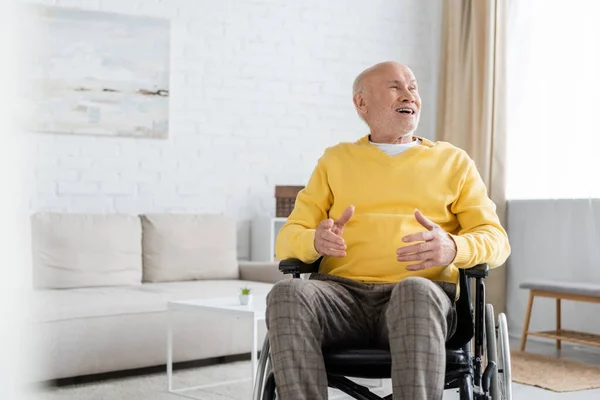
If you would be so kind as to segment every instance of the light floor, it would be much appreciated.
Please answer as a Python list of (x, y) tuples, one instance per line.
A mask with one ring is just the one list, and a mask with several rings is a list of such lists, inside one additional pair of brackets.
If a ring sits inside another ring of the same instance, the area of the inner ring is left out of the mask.
[[(121, 399), (132, 400), (167, 400), (186, 399), (177, 395), (171, 394), (166, 391), (166, 374), (162, 373), (111, 380), (79, 385), (48, 388), (33, 397), (37, 400), (115, 400)], [(250, 363), (246, 361), (237, 362), (200, 368), (181, 370), (175, 372), (175, 385), (195, 386), (212, 383), (217, 381), (241, 379), (250, 376)], [(600, 399), (600, 389), (567, 393), (557, 393), (537, 388), (517, 384), (513, 384), (513, 399), (558, 400), (595, 400)], [(251, 386), (250, 381), (191, 392), (189, 393), (201, 399), (212, 400), (221, 400), (226, 399), (245, 400), (251, 398)], [(600, 353), (589, 353), (576, 348), (564, 347), (560, 356), (567, 359), (600, 365)], [(529, 341), (528, 350), (542, 354), (555, 355), (556, 351), (553, 346)], [(457, 393), (447, 390), (443, 400), (454, 400), (459, 398)], [(348, 399), (348, 396), (340, 396), (338, 392), (332, 390), (330, 398)], [(389, 394), (390, 382), (384, 382), (384, 390), (378, 394)]]

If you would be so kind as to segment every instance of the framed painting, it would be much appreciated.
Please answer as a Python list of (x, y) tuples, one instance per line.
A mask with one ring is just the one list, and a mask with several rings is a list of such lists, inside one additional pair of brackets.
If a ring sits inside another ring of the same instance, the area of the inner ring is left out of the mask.
[(170, 25), (168, 20), (56, 7), (31, 6), (30, 22), (33, 27), (30, 37), (34, 38), (28, 57), (27, 97), (28, 105), (28, 117), (26, 123), (31, 131), (71, 134), (138, 137), (163, 139), (168, 137), (170, 45)]

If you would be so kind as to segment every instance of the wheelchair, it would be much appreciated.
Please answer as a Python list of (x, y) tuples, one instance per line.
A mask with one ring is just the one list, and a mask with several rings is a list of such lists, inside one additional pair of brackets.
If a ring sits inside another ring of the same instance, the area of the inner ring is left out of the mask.
[[(445, 390), (458, 389), (460, 400), (512, 400), (510, 350), (506, 316), (502, 313), (498, 317), (498, 324), (496, 325), (493, 306), (485, 303), (485, 291), (484, 278), (489, 274), (489, 265), (481, 264), (468, 269), (460, 269), (460, 296), (455, 304), (457, 315), (457, 330), (446, 343), (446, 357)], [(324, 349), (323, 354), (326, 368), (329, 387), (337, 389), (357, 400), (392, 400), (392, 393), (382, 398), (366, 387), (355, 382), (350, 378), (373, 379), (391, 379), (391, 357), (389, 350), (362, 348), (349, 348), (347, 349)], [(269, 342), (267, 336), (262, 347), (253, 392), (253, 400), (277, 400), (276, 385), (269, 356)], [(312, 264), (306, 264), (296, 259), (288, 259), (279, 262), (279, 270), (285, 274), (292, 274), (293, 278), (300, 278), (302, 274), (317, 272), (320, 259)], [(474, 278), (475, 302), (471, 301), (471, 285)]]

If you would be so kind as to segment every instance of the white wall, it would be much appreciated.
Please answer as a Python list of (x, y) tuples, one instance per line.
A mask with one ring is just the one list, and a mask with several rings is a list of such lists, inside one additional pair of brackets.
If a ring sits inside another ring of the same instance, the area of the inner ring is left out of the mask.
[(351, 100), (351, 83), (362, 69), (383, 60), (398, 60), (412, 67), (419, 81), (424, 105), (419, 134), (432, 139), (434, 135), (441, 7), (441, 0), (364, 1), (360, 0), (314, 0), (298, 2), (275, 0), (249, 1), (157, 0), (39, 0), (34, 3), (170, 18), (172, 23), (170, 102), (170, 137), (167, 141), (42, 134), (32, 134), (35, 147), (34, 190), (30, 207), (32, 211), (145, 213), (150, 212), (225, 212), (239, 219), (240, 259), (248, 256), (248, 222), (256, 213), (274, 213), (274, 186), (278, 184), (305, 184), (324, 147), (343, 141), (352, 141), (368, 132), (355, 114)]

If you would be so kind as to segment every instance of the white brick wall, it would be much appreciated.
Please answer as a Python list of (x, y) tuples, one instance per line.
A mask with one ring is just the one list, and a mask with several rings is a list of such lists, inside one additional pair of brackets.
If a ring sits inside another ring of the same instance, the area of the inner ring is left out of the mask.
[(351, 104), (351, 83), (361, 70), (379, 61), (396, 60), (409, 64), (417, 75), (424, 104), (419, 134), (431, 138), (434, 131), (441, 0), (310, 0), (298, 2), (277, 0), (223, 0), (216, 2), (192, 0), (35, 0), (36, 3), (140, 15), (171, 18), (172, 28), (170, 107), (170, 138), (165, 141), (42, 134), (33, 134), (36, 153), (31, 211), (52, 210), (68, 212), (226, 212), (240, 220), (240, 257), (246, 258), (248, 249), (248, 220), (258, 213), (274, 211), (274, 185), (279, 184), (304, 184), (325, 147), (341, 141), (352, 141), (366, 133)]

